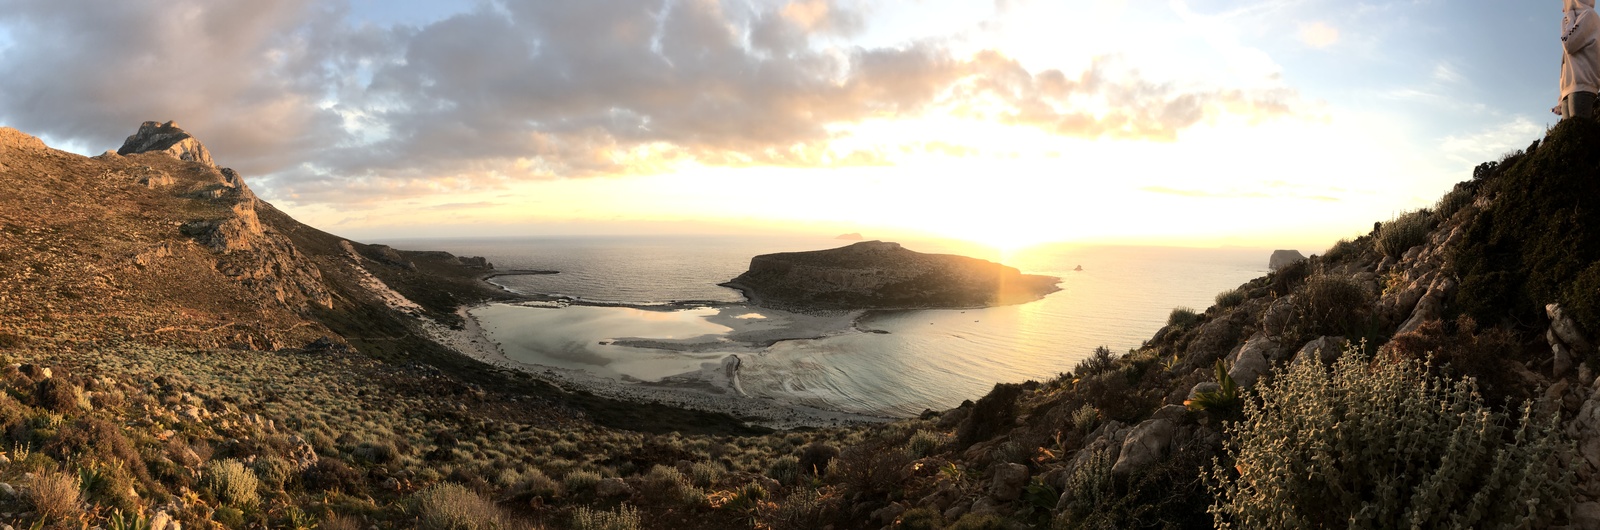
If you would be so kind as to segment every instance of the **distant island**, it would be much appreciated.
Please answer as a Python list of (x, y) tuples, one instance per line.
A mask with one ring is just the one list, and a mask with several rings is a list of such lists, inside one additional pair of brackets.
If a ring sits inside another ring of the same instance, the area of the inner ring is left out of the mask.
[(1280, 249), (1274, 251), (1269, 258), (1269, 269), (1274, 271), (1295, 263), (1308, 259), (1297, 250), (1286, 250)]
[(1018, 269), (985, 260), (955, 255), (918, 253), (891, 242), (867, 241), (829, 250), (767, 254), (753, 257), (748, 271), (722, 285), (740, 290), (756, 305), (782, 309), (821, 310), (940, 308), (980, 307), (1030, 302), (1059, 290), (1057, 277), (1023, 274)]
[(838, 240), (861, 241), (865, 239), (862, 234), (858, 232), (854, 232), (838, 235), (834, 239)]

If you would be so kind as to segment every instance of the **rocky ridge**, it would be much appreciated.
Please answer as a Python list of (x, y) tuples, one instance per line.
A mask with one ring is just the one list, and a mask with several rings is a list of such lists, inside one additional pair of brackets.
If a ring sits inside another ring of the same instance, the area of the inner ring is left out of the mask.
[(1058, 290), (1059, 278), (1021, 273), (1018, 269), (983, 260), (961, 256), (918, 253), (891, 242), (867, 241), (829, 250), (767, 254), (752, 258), (749, 270), (723, 285), (741, 290), (756, 304), (770, 307), (809, 310), (892, 309), (899, 308), (951, 308), (1014, 304), (1032, 301)]

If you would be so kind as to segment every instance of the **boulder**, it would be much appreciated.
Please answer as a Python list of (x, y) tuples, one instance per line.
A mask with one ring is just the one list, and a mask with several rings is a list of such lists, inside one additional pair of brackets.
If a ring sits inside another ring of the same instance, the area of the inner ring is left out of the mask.
[(870, 515), (873, 520), (883, 524), (892, 524), (901, 515), (907, 511), (906, 507), (897, 503), (892, 503), (884, 507), (874, 511)]
[(181, 160), (192, 161), (214, 168), (216, 167), (209, 152), (199, 141), (182, 129), (174, 122), (161, 123), (154, 121), (145, 121), (136, 133), (127, 137), (122, 147), (117, 150), (117, 154), (124, 155), (149, 152), (159, 152)]
[(1263, 330), (1269, 335), (1276, 336), (1284, 334), (1293, 316), (1293, 295), (1278, 298), (1273, 301), (1263, 313), (1261, 321)]
[(1129, 434), (1123, 443), (1118, 457), (1112, 468), (1114, 474), (1125, 475), (1149, 465), (1165, 454), (1176, 432), (1176, 425), (1169, 419), (1151, 419), (1140, 423)]
[(597, 484), (595, 489), (596, 495), (603, 498), (632, 496), (633, 488), (626, 483), (623, 479), (613, 477), (603, 479)]
[(1600, 529), (1600, 502), (1582, 502), (1573, 506), (1571, 521), (1571, 528), (1589, 530), (1596, 529)]
[(1271, 367), (1269, 356), (1275, 357), (1279, 349), (1276, 341), (1272, 340), (1263, 332), (1258, 332), (1250, 338), (1232, 359), (1228, 374), (1240, 388), (1247, 388), (1253, 386), (1261, 376), (1270, 372)]
[(1029, 477), (1029, 472), (1026, 466), (1014, 463), (1005, 463), (994, 466), (994, 476), (990, 485), (989, 492), (995, 499), (1005, 502), (1012, 501), (1020, 498)]
[(1296, 250), (1274, 250), (1269, 259), (1269, 269), (1275, 271), (1292, 264), (1305, 260), (1307, 258)]
[(1564, 310), (1559, 304), (1552, 303), (1545, 306), (1547, 314), (1551, 321), (1550, 331), (1575, 353), (1580, 354), (1588, 354), (1592, 349), (1592, 345), (1578, 325)]
[(1325, 366), (1332, 365), (1351, 343), (1343, 337), (1323, 336), (1306, 343), (1294, 356), (1291, 365), (1297, 365), (1304, 362), (1315, 361)]

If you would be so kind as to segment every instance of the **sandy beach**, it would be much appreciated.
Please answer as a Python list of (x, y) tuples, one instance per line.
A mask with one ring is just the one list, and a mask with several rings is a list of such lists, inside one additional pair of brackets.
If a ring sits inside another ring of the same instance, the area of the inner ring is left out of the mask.
[[(427, 334), (436, 341), (466, 356), (504, 369), (524, 372), (568, 390), (581, 390), (610, 398), (639, 402), (655, 402), (696, 410), (725, 413), (759, 425), (777, 429), (835, 426), (889, 421), (893, 418), (827, 410), (772, 398), (746, 396), (740, 391), (737, 376), (737, 358), (703, 363), (701, 370), (666, 377), (654, 382), (630, 382), (577, 370), (519, 362), (508, 357), (470, 312), (493, 303), (457, 309), (464, 322), (462, 329), (453, 329), (424, 318), (418, 321)], [(818, 315), (793, 315), (739, 305), (720, 307), (718, 314), (707, 319), (734, 329), (731, 338), (754, 349), (780, 341), (822, 336), (830, 333), (849, 332), (857, 313)], [(649, 348), (692, 351), (704, 342), (652, 340)]]

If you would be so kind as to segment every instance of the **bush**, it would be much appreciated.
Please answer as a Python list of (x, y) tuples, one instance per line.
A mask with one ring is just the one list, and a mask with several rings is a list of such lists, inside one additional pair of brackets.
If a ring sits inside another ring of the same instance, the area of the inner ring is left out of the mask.
[(1242, 303), (1246, 300), (1247, 294), (1241, 288), (1235, 288), (1221, 292), (1217, 294), (1214, 301), (1216, 306), (1225, 309), (1235, 307)]
[(822, 476), (826, 474), (830, 464), (839, 454), (839, 450), (833, 446), (820, 442), (814, 442), (803, 449), (797, 463), (802, 474), (809, 476)]
[(562, 483), (563, 487), (569, 494), (574, 495), (592, 493), (597, 485), (601, 482), (602, 478), (599, 474), (591, 471), (577, 470), (569, 473), (564, 477)]
[(766, 473), (768, 477), (784, 485), (791, 485), (795, 484), (800, 476), (800, 467), (798, 458), (791, 455), (786, 455), (775, 460), (769, 467)]
[(643, 479), (642, 490), (647, 498), (663, 500), (671, 503), (692, 505), (697, 504), (705, 500), (704, 493), (693, 486), (690, 479), (674, 468), (656, 464)]
[(925, 430), (918, 430), (907, 442), (905, 448), (906, 454), (912, 458), (922, 458), (930, 455), (943, 442), (944, 437), (941, 433)]
[(1109, 348), (1103, 345), (1096, 348), (1092, 354), (1078, 363), (1074, 369), (1073, 374), (1079, 378), (1088, 377), (1109, 371), (1115, 367), (1115, 361)]
[(1342, 239), (1337, 242), (1323, 253), (1323, 258), (1325, 262), (1336, 263), (1357, 255), (1361, 254), (1363, 250), (1363, 243), (1370, 241), (1370, 237), (1363, 237), (1356, 240)]
[(252, 464), (260, 481), (272, 491), (282, 490), (290, 479), (294, 477), (296, 470), (295, 465), (281, 458), (273, 456), (259, 458)]
[(220, 500), (231, 505), (245, 507), (256, 505), (259, 500), (258, 491), (259, 483), (255, 474), (241, 462), (231, 459), (210, 462), (205, 469), (206, 482), (211, 492)]
[(505, 522), (497, 507), (474, 492), (461, 485), (452, 483), (441, 483), (422, 491), (418, 496), (418, 505), (421, 527), (434, 530), (483, 530), (505, 528)]
[(1292, 299), (1292, 320), (1289, 327), (1289, 334), (1299, 339), (1293, 343), (1300, 343), (1321, 336), (1341, 336), (1350, 337), (1352, 341), (1374, 332), (1368, 293), (1352, 278), (1330, 274), (1317, 274), (1310, 277), (1296, 290)]
[(1208, 473), (1215, 500), (1211, 510), (1217, 528), (1321, 528), (1549, 527), (1560, 508), (1571, 504), (1572, 470), (1557, 463), (1569, 447), (1559, 440), (1557, 417), (1535, 418), (1531, 405), (1524, 406), (1516, 423), (1484, 405), (1471, 379), (1454, 382), (1431, 375), (1421, 362), (1385, 359), (1376, 363), (1352, 348), (1327, 372), (1315, 363), (1301, 363), (1272, 379), (1254, 400), (1246, 400), (1243, 420), (1229, 427), (1225, 443), (1227, 462), (1214, 464)]
[(1199, 321), (1200, 316), (1194, 309), (1185, 307), (1177, 307), (1172, 310), (1167, 321), (1167, 325), (1179, 328), (1188, 328)]
[(636, 530), (641, 528), (641, 519), (637, 510), (629, 505), (623, 504), (615, 511), (596, 510), (585, 506), (578, 507), (573, 513), (573, 529), (578, 530)]
[(1434, 223), (1440, 223), (1447, 221), (1462, 209), (1473, 202), (1477, 188), (1477, 184), (1471, 181), (1465, 181), (1456, 184), (1451, 191), (1442, 196), (1436, 204), (1434, 210)]
[(1387, 256), (1398, 261), (1407, 250), (1426, 242), (1428, 233), (1434, 227), (1434, 217), (1428, 209), (1422, 209), (1402, 214), (1381, 225), (1376, 236), (1376, 249)]
[(31, 482), (27, 497), (34, 508), (45, 520), (58, 520), (79, 513), (81, 502), (81, 497), (79, 477), (73, 474), (50, 471), (38, 474)]

